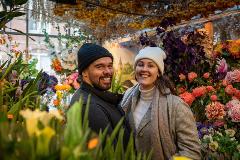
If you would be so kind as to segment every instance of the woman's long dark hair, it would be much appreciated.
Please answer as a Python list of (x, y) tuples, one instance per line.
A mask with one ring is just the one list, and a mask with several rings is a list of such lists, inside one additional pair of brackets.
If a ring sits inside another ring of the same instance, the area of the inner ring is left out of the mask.
[(169, 88), (172, 94), (176, 95), (176, 89), (174, 84), (167, 75), (163, 75), (159, 77), (158, 77), (155, 83), (160, 92), (161, 92), (161, 87), (162, 89), (164, 85), (165, 87), (168, 88)]

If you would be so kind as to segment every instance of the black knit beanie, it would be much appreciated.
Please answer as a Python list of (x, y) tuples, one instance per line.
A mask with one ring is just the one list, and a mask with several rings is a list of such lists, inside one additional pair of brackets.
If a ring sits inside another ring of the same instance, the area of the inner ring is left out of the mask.
[(109, 57), (113, 59), (113, 57), (111, 53), (106, 49), (98, 45), (90, 43), (86, 43), (82, 45), (78, 52), (78, 67), (79, 75), (81, 75), (82, 71), (88, 67), (91, 63), (100, 58), (105, 57)]

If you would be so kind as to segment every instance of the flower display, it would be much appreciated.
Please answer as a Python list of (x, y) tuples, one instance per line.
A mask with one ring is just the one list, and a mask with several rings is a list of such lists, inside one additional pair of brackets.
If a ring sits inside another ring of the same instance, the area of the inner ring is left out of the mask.
[(229, 101), (226, 105), (226, 109), (227, 107), (229, 117), (231, 118), (233, 122), (240, 122), (240, 101), (237, 99), (236, 99)]
[[(206, 72), (201, 75), (198, 75), (193, 72), (188, 73), (179, 75), (179, 77), (188, 77), (186, 78), (180, 78), (181, 80), (177, 86), (177, 90), (178, 94), (190, 107), (193, 112), (197, 122), (197, 126), (200, 140), (201, 140), (202, 146), (205, 151), (204, 154), (207, 157), (213, 157), (218, 160), (220, 157), (224, 157), (224, 159), (239, 159), (240, 156), (238, 148), (240, 136), (240, 84), (239, 79), (240, 73), (238, 68), (232, 68), (232, 66), (227, 64), (226, 59), (216, 59), (217, 62), (215, 66), (214, 65), (208, 70), (212, 72)], [(221, 76), (217, 75), (216, 77), (216, 73), (221, 73)]]
[(225, 56), (230, 57), (235, 59), (239, 59), (240, 57), (240, 41), (239, 39), (237, 40), (230, 40), (220, 43), (216, 44), (215, 48), (214, 49), (214, 56), (218, 57), (219, 56)]
[(209, 120), (222, 119), (223, 119), (223, 118), (226, 114), (224, 109), (224, 105), (219, 102), (212, 102), (211, 104), (207, 105), (205, 111), (206, 111), (206, 115)]
[(66, 78), (64, 83), (69, 85), (73, 87), (75, 90), (79, 88), (80, 86), (79, 82), (77, 81), (79, 74), (78, 76), (78, 72), (74, 72), (76, 73), (73, 73), (67, 77)]

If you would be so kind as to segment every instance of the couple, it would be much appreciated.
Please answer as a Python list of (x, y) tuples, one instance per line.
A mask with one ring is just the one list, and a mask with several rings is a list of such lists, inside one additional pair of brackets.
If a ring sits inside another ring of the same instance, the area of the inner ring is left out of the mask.
[(108, 134), (110, 134), (121, 118), (125, 116), (128, 121), (125, 121), (123, 125), (125, 131), (124, 146), (128, 145), (127, 144), (131, 129), (134, 133), (136, 150), (140, 152), (148, 152), (153, 149), (152, 160), (160, 160), (171, 159), (173, 155), (181, 156), (185, 156), (192, 159), (200, 159), (200, 144), (194, 118), (192, 113), (188, 106), (178, 97), (173, 95), (174, 89), (169, 80), (164, 77), (164, 60), (166, 56), (165, 52), (160, 47), (147, 47), (141, 50), (135, 58), (134, 66), (136, 79), (138, 83), (134, 86), (126, 91), (123, 97), (121, 95), (112, 93), (106, 90), (110, 89), (113, 72), (113, 56), (109, 51), (102, 47), (91, 43), (86, 43), (78, 50), (78, 69), (81, 81), (81, 85), (80, 89), (76, 91), (71, 101), (71, 106), (74, 102), (79, 100), (80, 95), (82, 95), (86, 105), (88, 95), (91, 94), (91, 99), (89, 111), (89, 126), (93, 131), (98, 132), (108, 127)]

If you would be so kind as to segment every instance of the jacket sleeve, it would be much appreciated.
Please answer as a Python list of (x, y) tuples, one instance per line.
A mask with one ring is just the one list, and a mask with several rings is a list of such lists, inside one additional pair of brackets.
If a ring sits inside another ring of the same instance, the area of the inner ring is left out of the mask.
[(198, 133), (195, 120), (193, 116), (193, 114), (188, 105), (179, 98), (177, 101), (175, 108), (176, 113), (175, 114), (176, 116), (175, 123), (177, 147), (178, 151), (178, 155), (183, 156), (185, 156), (195, 160), (201, 159), (201, 150), (200, 141), (198, 137)]

